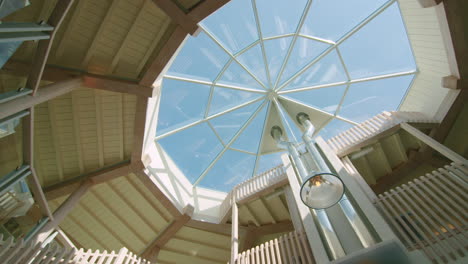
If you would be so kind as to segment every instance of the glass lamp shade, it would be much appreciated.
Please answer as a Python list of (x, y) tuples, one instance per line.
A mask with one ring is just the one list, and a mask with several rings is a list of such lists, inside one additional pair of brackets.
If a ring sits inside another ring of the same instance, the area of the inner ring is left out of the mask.
[(344, 194), (345, 189), (342, 181), (339, 177), (334, 174), (330, 173), (318, 173), (308, 177), (304, 182), (301, 188), (300, 193), (301, 198), (304, 204), (313, 209), (323, 209), (328, 208), (334, 205), (339, 202)]

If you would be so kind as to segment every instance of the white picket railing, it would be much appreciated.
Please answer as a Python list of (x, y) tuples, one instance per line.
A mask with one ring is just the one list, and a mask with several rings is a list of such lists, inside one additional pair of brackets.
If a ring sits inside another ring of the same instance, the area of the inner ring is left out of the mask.
[(0, 263), (17, 264), (34, 264), (38, 263), (45, 264), (100, 264), (104, 263), (109, 264), (150, 264), (151, 262), (141, 258), (130, 252), (126, 248), (122, 248), (119, 252), (96, 251), (88, 250), (65, 249), (58, 246), (52, 246), (48, 245), (43, 248), (41, 244), (33, 245), (31, 241), (26, 243), (21, 239), (14, 243), (13, 236), (4, 241), (3, 239), (3, 235), (0, 234)]
[(452, 163), (450, 166), (446, 166), (393, 189), (380, 195), (375, 202), (377, 207), (409, 250), (421, 249), (434, 263), (444, 263), (465, 256), (468, 252), (468, 234), (467, 230), (468, 206), (466, 202), (468, 198), (468, 168), (462, 165)]
[(16, 209), (21, 207), (24, 203), (19, 199), (16, 197), (14, 192), (8, 191), (1, 195), (0, 198), (0, 221), (7, 219), (14, 213)]
[(302, 263), (306, 263), (311, 264), (315, 263), (311, 250), (306, 237), (305, 233), (291, 232), (273, 240), (267, 242), (243, 252), (239, 254), (236, 263), (239, 264), (267, 264), (274, 263), (279, 264)]
[(232, 196), (235, 195), (236, 201), (241, 202), (251, 196), (261, 191), (271, 187), (275, 185), (281, 184), (287, 182), (287, 177), (285, 169), (283, 165), (279, 165), (267, 171), (249, 179), (235, 186), (231, 192), (227, 195), (220, 208), (221, 216), (225, 216), (231, 207), (232, 200)]
[(327, 142), (338, 155), (359, 144), (401, 123), (407, 122), (408, 123), (438, 123), (437, 121), (426, 116), (425, 114), (417, 112), (384, 112), (373, 117), (340, 133), (334, 137), (330, 138)]

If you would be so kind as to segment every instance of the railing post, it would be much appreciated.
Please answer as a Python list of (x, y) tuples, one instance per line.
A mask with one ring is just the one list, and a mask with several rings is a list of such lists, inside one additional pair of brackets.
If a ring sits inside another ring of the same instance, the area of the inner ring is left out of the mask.
[(126, 257), (128, 253), (128, 249), (124, 247), (120, 249), (116, 259), (114, 263), (115, 264), (123, 264)]
[(236, 201), (236, 195), (235, 195), (237, 189), (235, 188), (233, 193), (235, 194), (231, 197), (232, 201), (232, 217), (231, 222), (232, 220), (231, 229), (231, 264), (234, 264), (238, 257), (239, 246), (238, 227), (238, 209)]

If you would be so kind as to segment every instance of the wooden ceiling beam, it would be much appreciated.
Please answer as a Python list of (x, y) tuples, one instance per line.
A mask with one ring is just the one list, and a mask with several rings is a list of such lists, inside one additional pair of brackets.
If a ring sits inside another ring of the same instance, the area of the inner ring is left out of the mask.
[(184, 32), (192, 35), (198, 30), (197, 21), (193, 20), (193, 18), (187, 14), (181, 9), (177, 5), (174, 1), (170, 0), (153, 0), (154, 3), (165, 13), (177, 24), (184, 30)]
[(195, 208), (191, 205), (187, 205), (184, 209), (184, 213), (174, 219), (165, 229), (161, 231), (158, 235), (142, 253), (141, 255), (142, 257), (151, 261), (156, 261), (158, 253), (170, 239), (190, 220), (192, 216)]
[(122, 163), (90, 173), (73, 178), (60, 183), (49, 186), (44, 188), (44, 193), (48, 200), (52, 200), (71, 193), (79, 187), (84, 181), (89, 180), (94, 184), (99, 184), (119, 177), (128, 175), (131, 172), (130, 167), (130, 163), (131, 162), (127, 161)]
[[(113, 92), (133, 94), (137, 96), (149, 97), (153, 97), (153, 89), (152, 85), (142, 85), (135, 81), (125, 80), (108, 76), (99, 75), (71, 69), (65, 69), (51, 65), (47, 65), (44, 69), (42, 79), (53, 82), (58, 82), (80, 77), (83, 77), (83, 85), (89, 88), (104, 90)], [(2, 71), (19, 76), (26, 76), (30, 69), (29, 65), (23, 62), (9, 60), (2, 69)]]
[(229, 2), (231, 0), (204, 0), (193, 8), (188, 14), (192, 19), (194, 21), (197, 23), (201, 21)]
[(65, 94), (81, 86), (82, 81), (81, 78), (74, 78), (59, 82), (58, 82), (44, 86), (36, 93), (36, 96), (32, 96), (28, 95), (11, 100), (0, 105), (0, 119), (4, 118), (19, 112), (30, 108), (36, 105), (50, 100), (54, 98)]
[(136, 174), (141, 181), (161, 204), (164, 208), (166, 208), (171, 215), (175, 218), (179, 217), (181, 214), (169, 198), (167, 198), (165, 194), (158, 188), (155, 182), (142, 170), (138, 171), (134, 170), (133, 172)]
[(73, 4), (74, 0), (62, 0), (58, 1), (52, 13), (47, 22), (49, 25), (55, 27), (50, 34), (50, 39), (41, 40), (39, 41), (37, 49), (35, 53), (30, 72), (27, 82), (27, 87), (33, 90), (32, 96), (35, 96), (38, 90), (39, 86), (48, 57), (56, 34), (65, 17)]

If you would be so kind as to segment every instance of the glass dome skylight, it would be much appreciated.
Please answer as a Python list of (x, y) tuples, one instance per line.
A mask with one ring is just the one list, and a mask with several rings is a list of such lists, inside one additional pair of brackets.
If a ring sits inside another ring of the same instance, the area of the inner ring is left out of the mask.
[(201, 31), (197, 37), (189, 37), (164, 77), (157, 124), (156, 140), (172, 158), (184, 174), (194, 185), (228, 192), (235, 185), (264, 170), (279, 164), (282, 150), (277, 147), (269, 132), (275, 124), (283, 127), (290, 141), (300, 140), (302, 135), (294, 116), (300, 112), (308, 113), (316, 129), (316, 134), (329, 138), (350, 127), (385, 110), (397, 110), (416, 73), (416, 66), (397, 2), (380, 0), (231, 0), (228, 4), (200, 23)]

